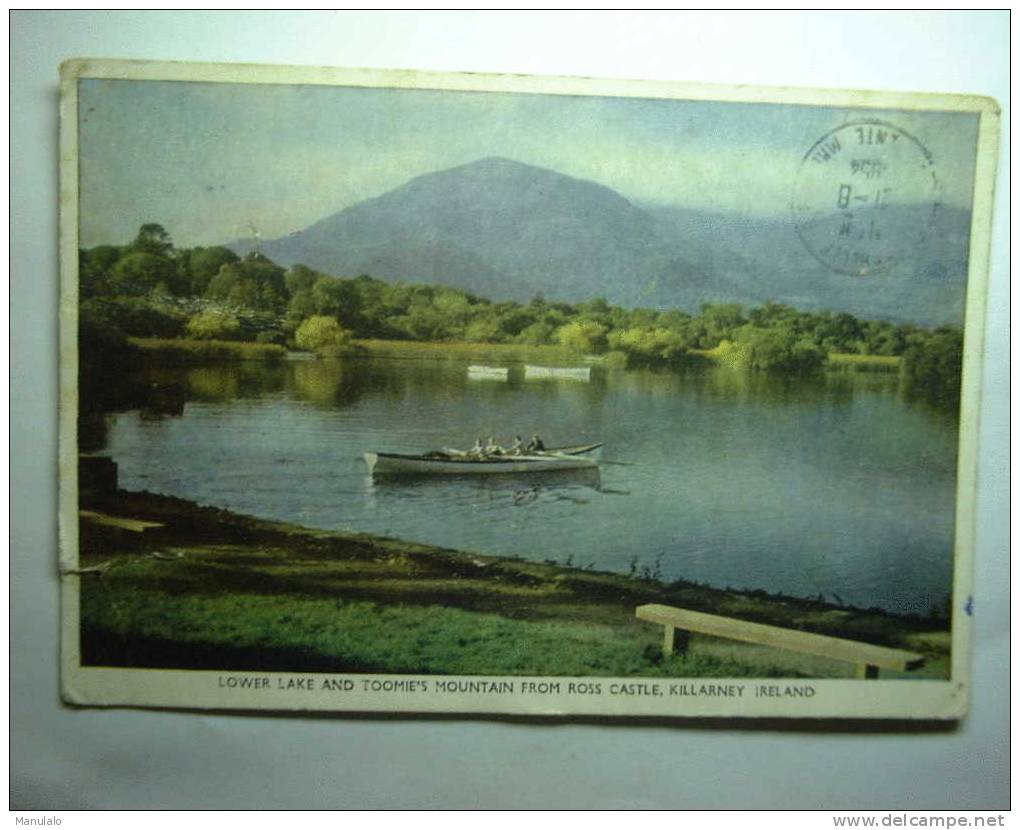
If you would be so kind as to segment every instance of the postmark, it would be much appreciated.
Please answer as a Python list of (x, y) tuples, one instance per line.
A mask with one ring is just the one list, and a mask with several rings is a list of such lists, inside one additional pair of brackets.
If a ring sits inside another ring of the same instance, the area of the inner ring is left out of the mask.
[(887, 273), (916, 253), (932, 237), (940, 207), (940, 186), (935, 159), (923, 143), (902, 128), (882, 120), (854, 120), (824, 133), (806, 152), (799, 167), (792, 204), (797, 232), (808, 251), (823, 265), (837, 273), (866, 277)]

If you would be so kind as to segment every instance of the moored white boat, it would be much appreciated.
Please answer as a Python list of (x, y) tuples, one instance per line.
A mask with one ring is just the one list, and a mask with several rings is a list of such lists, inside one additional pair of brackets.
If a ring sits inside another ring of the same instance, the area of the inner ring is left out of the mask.
[(465, 455), (456, 455), (446, 452), (437, 452), (420, 455), (393, 453), (365, 453), (364, 458), (371, 474), (376, 475), (479, 475), (542, 472), (598, 467), (598, 460), (593, 455), (602, 445), (597, 443), (557, 448), (533, 453), (518, 455), (509, 454), (479, 458)]
[(507, 380), (509, 376), (509, 368), (505, 367), (495, 367), (480, 365), (470, 365), (468, 368), (468, 377), (472, 379), (484, 379)]
[(549, 378), (558, 379), (566, 379), (584, 381), (590, 381), (591, 367), (552, 367), (525, 365), (525, 379), (545, 379)]

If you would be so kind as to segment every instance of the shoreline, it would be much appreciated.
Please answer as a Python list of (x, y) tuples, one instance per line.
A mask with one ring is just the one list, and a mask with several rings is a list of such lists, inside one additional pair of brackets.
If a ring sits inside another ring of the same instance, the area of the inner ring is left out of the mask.
[[(562, 346), (456, 341), (429, 341), (362, 339), (353, 340), (346, 352), (328, 357), (279, 345), (242, 341), (198, 340), (183, 338), (152, 338), (130, 337), (127, 342), (145, 359), (156, 360), (170, 359), (183, 365), (201, 364), (210, 361), (261, 361), (378, 358), (414, 360), (435, 359), (439, 360), (476, 359), (521, 363), (532, 360), (616, 370), (648, 368), (643, 366), (627, 366), (624, 353), (613, 352), (597, 355), (584, 355)], [(829, 352), (821, 371), (857, 371), (899, 374), (902, 364), (901, 357)], [(718, 349), (691, 349), (675, 361), (657, 364), (657, 368), (678, 369), (701, 365), (728, 366), (726, 352)]]
[(949, 634), (946, 622), (751, 591), (720, 589), (683, 581), (667, 584), (640, 577), (444, 548), (366, 534), (316, 530), (252, 517), (155, 494), (93, 488), (83, 490), (79, 508), (123, 520), (157, 523), (143, 531), (81, 519), (80, 567), (101, 569), (81, 578), (82, 653), (85, 664), (164, 668), (460, 674), (503, 674), (704, 677), (849, 677), (853, 666), (735, 642), (695, 636), (686, 656), (661, 657), (661, 629), (634, 619), (636, 605), (656, 603), (920, 652), (928, 658), (925, 668), (909, 677), (948, 677)]

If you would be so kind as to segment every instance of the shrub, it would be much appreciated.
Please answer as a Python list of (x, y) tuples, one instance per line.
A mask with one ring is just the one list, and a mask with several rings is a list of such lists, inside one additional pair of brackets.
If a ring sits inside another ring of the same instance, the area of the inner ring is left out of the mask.
[(351, 333), (342, 328), (335, 318), (322, 315), (315, 315), (304, 320), (294, 333), (295, 344), (301, 349), (314, 352), (321, 355), (341, 354), (345, 351), (351, 340)]
[(81, 368), (98, 366), (108, 363), (117, 356), (123, 353), (129, 348), (125, 334), (102, 309), (89, 304), (83, 304), (79, 314), (78, 327), (79, 357)]
[(213, 310), (207, 310), (199, 313), (190, 319), (187, 325), (187, 333), (191, 338), (206, 340), (230, 340), (239, 339), (241, 332), (241, 324), (235, 316), (223, 311)]
[(274, 344), (285, 345), (286, 337), (282, 331), (274, 330), (263, 330), (258, 333), (255, 338), (255, 342), (261, 344)]
[(554, 337), (555, 329), (553, 325), (543, 321), (538, 321), (528, 326), (519, 333), (516, 338), (517, 342), (532, 345), (543, 345), (551, 343)]
[(654, 327), (648, 326), (631, 328), (611, 333), (608, 337), (610, 348), (627, 353), (629, 362), (635, 365), (651, 365), (671, 362), (677, 360), (685, 353), (684, 338), (680, 333), (663, 327)]
[(736, 331), (736, 342), (733, 347), (733, 354), (744, 369), (755, 371), (811, 372), (822, 366), (826, 358), (825, 352), (812, 341), (788, 330), (777, 328), (764, 329), (751, 325), (745, 325)]
[(86, 300), (82, 305), (83, 310), (87, 308), (93, 316), (100, 317), (129, 336), (140, 337), (174, 337), (182, 335), (185, 328), (185, 316), (181, 313), (171, 309), (157, 307), (147, 298), (119, 297), (115, 299), (100, 299)]
[(920, 392), (930, 399), (954, 405), (960, 398), (963, 349), (962, 331), (949, 328), (942, 328), (923, 336), (916, 336), (903, 353), (902, 369), (912, 390)]
[(556, 333), (556, 338), (561, 344), (574, 351), (585, 353), (597, 353), (603, 351), (607, 342), (607, 328), (596, 321), (588, 320), (577, 320), (561, 327)]

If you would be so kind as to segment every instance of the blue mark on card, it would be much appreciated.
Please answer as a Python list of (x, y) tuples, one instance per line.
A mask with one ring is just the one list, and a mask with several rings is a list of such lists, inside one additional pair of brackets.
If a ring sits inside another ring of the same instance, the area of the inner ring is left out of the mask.
[(973, 616), (973, 597), (969, 595), (967, 601), (964, 607), (965, 612), (969, 616)]

